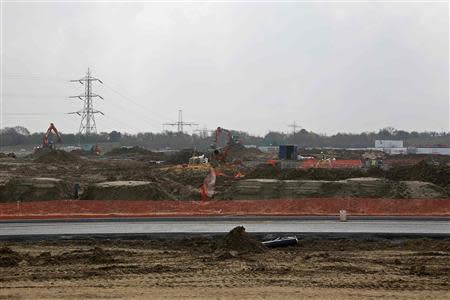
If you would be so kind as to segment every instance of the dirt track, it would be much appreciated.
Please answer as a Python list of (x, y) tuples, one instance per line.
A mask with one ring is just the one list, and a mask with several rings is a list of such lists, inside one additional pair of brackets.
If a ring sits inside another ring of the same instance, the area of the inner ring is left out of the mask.
[(400, 299), (448, 299), (450, 288), (449, 275), (450, 239), (440, 240), (419, 239), (415, 240), (369, 241), (341, 240), (316, 240), (302, 241), (298, 246), (281, 249), (269, 249), (259, 253), (238, 253), (221, 249), (220, 242), (204, 238), (196, 238), (176, 241), (152, 241), (148, 240), (126, 241), (89, 241), (1, 242), (0, 246), (8, 246), (0, 251), (0, 298), (53, 298), (68, 299), (91, 298), (167, 298), (228, 298), (232, 299), (279, 298), (301, 299), (306, 297), (314, 299), (370, 299), (377, 298)]

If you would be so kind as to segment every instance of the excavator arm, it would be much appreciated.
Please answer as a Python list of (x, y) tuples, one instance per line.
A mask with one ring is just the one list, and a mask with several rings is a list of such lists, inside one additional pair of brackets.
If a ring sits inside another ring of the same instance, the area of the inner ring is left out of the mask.
[[(215, 149), (213, 153), (215, 159), (220, 162), (225, 163), (227, 159), (229, 149), (234, 145), (238, 143), (233, 136), (230, 130), (224, 128), (219, 127), (215, 130), (213, 150), (214, 149)], [(226, 134), (227, 140), (227, 144), (223, 147), (222, 148), (218, 146), (221, 134)]]
[(216, 127), (218, 128), (215, 131), (215, 143), (218, 143), (220, 135), (223, 133), (227, 134), (227, 143), (230, 144), (232, 143), (233, 139), (231, 132), (231, 131), (228, 130), (220, 127)]
[(51, 134), (52, 130), (53, 132), (57, 137), (57, 142), (61, 142), (62, 140), (60, 135), (57, 129), (52, 122), (50, 125), (47, 130), (43, 137), (43, 145), (44, 147), (48, 146), (49, 142), (48, 140), (49, 136)]

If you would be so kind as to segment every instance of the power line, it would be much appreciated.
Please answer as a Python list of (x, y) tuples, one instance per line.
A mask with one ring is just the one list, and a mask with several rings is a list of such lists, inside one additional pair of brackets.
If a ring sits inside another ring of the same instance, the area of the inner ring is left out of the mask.
[[(150, 127), (159, 127), (160, 124), (149, 118), (147, 117), (149, 116), (145, 115), (146, 112), (142, 110), (138, 110), (138, 114), (139, 113), (144, 117), (138, 119), (143, 121), (150, 125)], [(110, 104), (111, 104), (119, 109), (122, 113), (125, 111), (129, 111), (130, 109), (130, 107), (124, 102), (119, 102), (115, 103), (111, 101)], [(140, 131), (139, 129), (138, 132)]]
[(161, 120), (163, 120), (167, 119), (167, 117), (157, 113), (151, 109), (143, 105), (138, 102), (133, 100), (131, 97), (127, 96), (113, 88), (106, 83), (103, 83), (103, 85), (124, 99), (141, 108), (142, 109), (144, 109), (146, 113), (151, 114)]
[[(140, 132), (140, 130), (133, 126), (132, 126), (129, 124), (125, 122), (121, 121), (121, 120), (108, 115), (105, 115), (106, 118), (111, 120), (112, 121), (116, 123), (117, 122), (125, 126), (125, 128), (126, 128), (136, 131), (136, 134)], [(118, 129), (117, 127), (116, 129)]]
[[(144, 109), (139, 107), (139, 105), (130, 99), (130, 98), (123, 95), (120, 92), (116, 91), (111, 87), (104, 83), (103, 82), (103, 86), (107, 86), (110, 90), (114, 92), (118, 95), (120, 96), (120, 98), (112, 97), (111, 100), (116, 99), (119, 101), (116, 103), (118, 108), (123, 112), (124, 110), (127, 111), (131, 109), (129, 105), (128, 105), (130, 102), (136, 105), (136, 108), (138, 108), (137, 112), (141, 114), (144, 117), (140, 119), (143, 119), (147, 121), (145, 122), (151, 125), (151, 127), (158, 127), (159, 129), (160, 124), (152, 119), (149, 118), (148, 114), (150, 110), (146, 108)], [(120, 101), (120, 99), (121, 98), (125, 100), (126, 101)], [(112, 101), (109, 103), (114, 104)], [(138, 132), (140, 131), (139, 129)]]
[[(147, 119), (149, 124), (152, 124), (151, 127), (155, 127), (155, 129), (162, 124), (150, 119), (149, 115), (161, 121), (167, 120), (167, 116), (157, 113), (154, 109), (150, 109), (150, 108), (142, 104), (114, 88), (108, 84), (102, 81), (103, 86), (105, 87), (127, 102), (117, 102), (121, 107), (127, 111), (130, 109), (129, 103), (133, 104), (139, 109), (139, 113), (143, 115)], [(39, 74), (29, 74), (11, 73), (7, 73), (7, 77), (14, 80), (28, 80), (45, 81), (49, 80), (71, 82), (79, 82), (79, 80), (68, 80), (64, 78), (60, 77), (52, 77), (44, 75)], [(9, 97), (29, 97), (40, 98), (45, 96), (13, 94), (15, 95), (6, 95)], [(85, 97), (84, 96), (72, 96), (72, 98), (76, 98)], [(73, 112), (73, 113), (81, 115), (81, 111)]]
[(26, 76), (21, 76), (8, 75), (4, 76), (4, 79), (11, 80), (17, 80), (36, 81), (44, 81), (63, 82), (68, 82), (68, 79), (56, 78), (47, 77), (49, 78), (38, 77)]
[(64, 114), (66, 113), (58, 112), (53, 113), (49, 112), (45, 112), (47, 113), (4, 113), (1, 115), (8, 116), (32, 116), (51, 115), (60, 114)]

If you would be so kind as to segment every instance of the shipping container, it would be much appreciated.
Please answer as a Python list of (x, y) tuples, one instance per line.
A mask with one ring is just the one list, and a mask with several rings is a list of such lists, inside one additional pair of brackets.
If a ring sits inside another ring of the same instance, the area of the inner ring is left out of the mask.
[(279, 148), (279, 159), (284, 160), (297, 160), (298, 150), (297, 151), (297, 146), (293, 145), (280, 145)]

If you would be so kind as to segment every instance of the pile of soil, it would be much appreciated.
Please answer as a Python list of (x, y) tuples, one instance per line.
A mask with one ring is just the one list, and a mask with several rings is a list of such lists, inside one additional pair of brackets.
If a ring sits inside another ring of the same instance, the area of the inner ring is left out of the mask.
[(381, 178), (363, 177), (335, 181), (321, 180), (289, 180), (267, 179), (245, 179), (234, 182), (229, 188), (224, 190), (216, 195), (214, 199), (225, 200), (242, 200), (265, 199), (292, 199), (333, 197), (344, 198), (351, 197), (366, 198), (421, 199), (435, 199), (446, 198), (448, 195), (447, 191), (443, 188), (434, 184), (418, 181), (394, 181)]
[(201, 198), (200, 190), (199, 189), (200, 183), (196, 185), (191, 181), (186, 184), (181, 183), (172, 179), (163, 177), (164, 178), (158, 178), (157, 181), (161, 188), (166, 191), (171, 195), (179, 200), (200, 200)]
[(73, 187), (68, 183), (60, 179), (36, 177), (37, 178), (13, 178), (4, 184), (0, 185), (0, 202), (27, 201), (45, 200), (68, 199), (73, 196)]
[(445, 188), (450, 188), (450, 166), (443, 164), (436, 164), (422, 161), (414, 165), (393, 167), (387, 170), (383, 170), (378, 168), (362, 169), (329, 169), (321, 168), (299, 169), (283, 169), (266, 164), (261, 164), (247, 174), (246, 178), (251, 179), (268, 179), (291, 180), (328, 180), (333, 181), (354, 178), (368, 177), (383, 178), (396, 181), (414, 181), (429, 182)]
[(259, 159), (257, 157), (263, 154), (259, 149), (255, 148), (247, 148), (241, 144), (235, 144), (228, 146), (228, 159), (233, 160), (234, 160), (238, 159), (243, 161)]
[(194, 165), (185, 167), (179, 166), (164, 168), (155, 169), (154, 171), (155, 177), (164, 178), (168, 178), (182, 184), (191, 186), (198, 187), (202, 184), (204, 179), (210, 172), (210, 166), (206, 164), (202, 165)]
[(80, 157), (72, 153), (67, 152), (62, 150), (52, 150), (48, 148), (42, 148), (36, 152), (33, 156), (35, 161), (41, 163), (59, 163), (78, 162), (81, 160)]
[(125, 147), (115, 148), (105, 154), (105, 156), (114, 157), (124, 157), (128, 158), (137, 157), (144, 157), (147, 159), (155, 160), (157, 161), (161, 161), (165, 159), (166, 158), (164, 154), (159, 152), (154, 152), (138, 146), (135, 146), (131, 147)]
[(245, 230), (244, 226), (238, 226), (233, 229), (218, 242), (216, 252), (223, 253), (229, 253), (233, 254), (233, 252), (237, 254), (252, 253), (260, 253), (265, 251), (265, 247), (257, 240), (251, 237)]
[(377, 168), (372, 168), (367, 170), (361, 169), (331, 169), (321, 168), (299, 169), (282, 169), (278, 166), (274, 167), (268, 164), (261, 164), (247, 174), (246, 178), (253, 179), (268, 179), (291, 180), (297, 180), (301, 179), (310, 180), (328, 180), (332, 181), (348, 179), (349, 178), (372, 177), (384, 177), (384, 171)]
[(433, 183), (442, 187), (450, 188), (450, 167), (444, 164), (435, 164), (429, 163), (425, 161), (422, 161), (412, 166), (400, 166), (392, 168), (386, 172), (386, 178), (393, 180), (409, 180), (429, 182)]
[(422, 161), (426, 161), (432, 163), (437, 162), (435, 163), (446, 164), (450, 162), (450, 157), (445, 155), (431, 154), (400, 154), (398, 155), (386, 155), (384, 160), (384, 164), (392, 167), (396, 166), (409, 165), (413, 165), (417, 164)]
[(0, 152), (0, 158), (16, 158), (16, 154), (14, 152), (6, 153)]
[(0, 249), (0, 267), (16, 267), (22, 260), (26, 259), (26, 256), (24, 256), (8, 247), (3, 247), (1, 248)]
[(97, 183), (89, 185), (80, 198), (87, 200), (171, 200), (176, 198), (171, 195), (161, 187), (158, 183), (146, 181), (112, 181), (108, 182)]
[(169, 155), (166, 161), (169, 164), (185, 164), (189, 163), (189, 159), (193, 156), (198, 156), (203, 154), (198, 152), (193, 149), (184, 149)]

